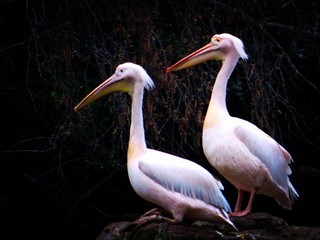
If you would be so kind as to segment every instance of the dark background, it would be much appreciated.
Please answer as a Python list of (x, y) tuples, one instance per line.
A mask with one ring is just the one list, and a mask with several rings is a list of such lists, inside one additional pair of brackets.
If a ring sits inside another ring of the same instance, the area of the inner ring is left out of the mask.
[(153, 207), (134, 193), (128, 181), (125, 163), (130, 119), (130, 100), (128, 96), (120, 93), (111, 95), (91, 105), (78, 113), (73, 113), (73, 107), (105, 78), (111, 75), (118, 64), (129, 61), (142, 65), (154, 80), (157, 88), (145, 94), (145, 124), (148, 147), (172, 153), (192, 160), (200, 164), (222, 180), (225, 187), (224, 193), (231, 206), (235, 206), (236, 190), (209, 165), (202, 152), (201, 139), (202, 124), (216, 74), (220, 67), (220, 63), (212, 62), (171, 74), (164, 74), (165, 68), (191, 52), (206, 44), (215, 33), (229, 32), (243, 39), (250, 60), (239, 62), (228, 84), (227, 104), (231, 115), (244, 118), (256, 124), (283, 145), (293, 156), (291, 180), (300, 195), (292, 210), (287, 211), (278, 206), (275, 200), (262, 196), (256, 196), (253, 212), (264, 211), (285, 219), (291, 225), (319, 226), (319, 182), (320, 178), (319, 149), (319, 46), (319, 1), (204, 1), (111, 1), (73, 0), (55, 1), (35, 0), (31, 1), (3, 0), (0, 4), (0, 114), (2, 122), (0, 145), (0, 235), (1, 239), (94, 239), (109, 222), (133, 219)]

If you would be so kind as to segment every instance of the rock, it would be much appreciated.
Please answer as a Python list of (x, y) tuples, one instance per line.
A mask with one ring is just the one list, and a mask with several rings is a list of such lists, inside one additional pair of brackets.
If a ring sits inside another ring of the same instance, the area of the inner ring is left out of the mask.
[(274, 240), (279, 239), (302, 240), (320, 240), (320, 227), (290, 226), (283, 220), (266, 213), (252, 213), (248, 215), (240, 218), (231, 218), (239, 230), (238, 232), (228, 225), (221, 223), (217, 223), (198, 221), (192, 224), (179, 224), (175, 225), (166, 223), (161, 223), (155, 222), (143, 225), (139, 227), (135, 227), (132, 222), (118, 222), (112, 223), (105, 227), (97, 239), (98, 240), (120, 240), (124, 239), (129, 240), (149, 240), (153, 239), (170, 240), (168, 239), (183, 240), (191, 239), (200, 240), (212, 240), (216, 239), (223, 240), (227, 239), (230, 240)]

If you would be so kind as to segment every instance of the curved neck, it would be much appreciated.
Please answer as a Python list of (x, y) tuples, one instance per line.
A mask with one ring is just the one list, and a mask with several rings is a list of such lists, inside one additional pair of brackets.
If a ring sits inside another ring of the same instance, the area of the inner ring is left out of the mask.
[(205, 120), (205, 127), (211, 127), (211, 123), (212, 125), (218, 117), (229, 115), (226, 104), (226, 93), (228, 80), (230, 77), (239, 59), (239, 55), (236, 53), (230, 52), (226, 59), (222, 62), (222, 66), (217, 76), (212, 92)]
[(143, 122), (143, 112), (142, 108), (143, 104), (143, 93), (144, 89), (142, 85), (140, 83), (136, 83), (134, 89), (134, 91), (130, 93), (130, 94), (132, 98), (131, 117), (130, 135), (128, 153), (128, 159), (134, 155), (139, 154), (145, 150), (146, 148), (145, 136)]
[(226, 93), (228, 80), (230, 77), (237, 63), (239, 58), (237, 54), (233, 54), (235, 55), (228, 55), (228, 57), (222, 62), (222, 66), (218, 74), (212, 91), (210, 103), (212, 102), (219, 107), (224, 109), (227, 110), (226, 103)]

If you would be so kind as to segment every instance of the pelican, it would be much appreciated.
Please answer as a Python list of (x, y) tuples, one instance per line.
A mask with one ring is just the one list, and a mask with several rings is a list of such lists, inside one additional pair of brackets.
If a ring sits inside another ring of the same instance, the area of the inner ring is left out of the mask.
[[(240, 58), (247, 60), (247, 54), (245, 53), (242, 41), (238, 38), (230, 34), (225, 33), (215, 35), (211, 38), (211, 42), (194, 52), (185, 57), (167, 69), (166, 72), (180, 70), (210, 60), (219, 60), (223, 62), (215, 81), (206, 115), (204, 120), (202, 140), (203, 149), (206, 157), (213, 167), (223, 176), (237, 188), (238, 194), (234, 211), (229, 215), (234, 216), (243, 216), (251, 212), (255, 194), (262, 194), (273, 198), (277, 201), (279, 205), (286, 209), (291, 209), (294, 199), (299, 196), (289, 179), (291, 172), (289, 165), (292, 161), (292, 157), (287, 150), (255, 125), (245, 120), (230, 116), (226, 106), (226, 93), (227, 83), (237, 63)], [(246, 208), (242, 210), (242, 205), (245, 193), (249, 191), (250, 197)]]
[[(130, 133), (127, 156), (127, 169), (131, 185), (137, 194), (142, 198), (158, 206), (162, 207), (162, 209), (154, 209), (141, 216), (135, 223), (142, 224), (153, 219), (161, 220), (172, 223), (180, 223), (186, 218), (192, 220), (205, 220), (210, 221), (225, 222), (236, 228), (229, 218), (228, 213), (231, 209), (221, 190), (223, 187), (220, 181), (216, 179), (204, 168), (191, 161), (163, 152), (147, 148), (145, 138), (143, 123), (143, 109), (142, 111), (144, 87), (148, 90), (153, 88), (154, 84), (152, 80), (144, 69), (139, 65), (128, 62), (118, 66), (113, 75), (97, 87), (82, 100), (73, 110), (76, 111), (105, 95), (118, 91), (126, 92), (132, 97), (131, 120)], [(160, 216), (162, 212), (166, 212), (172, 215), (172, 218)]]

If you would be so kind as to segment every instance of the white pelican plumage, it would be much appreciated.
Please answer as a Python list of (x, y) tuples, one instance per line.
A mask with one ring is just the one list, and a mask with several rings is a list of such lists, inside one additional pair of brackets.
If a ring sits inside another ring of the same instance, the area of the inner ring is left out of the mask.
[[(286, 149), (279, 144), (273, 139), (253, 124), (245, 120), (230, 116), (226, 106), (226, 90), (228, 80), (240, 58), (247, 60), (247, 58), (242, 41), (238, 38), (229, 34), (223, 33), (212, 37), (211, 42), (198, 50), (190, 54), (167, 69), (167, 72), (183, 69), (210, 60), (218, 60), (222, 61), (222, 66), (216, 78), (211, 97), (204, 122), (202, 143), (204, 152), (208, 160), (215, 169), (238, 189), (238, 195), (236, 205), (232, 216), (243, 216), (251, 212), (255, 194), (263, 194), (275, 198), (279, 205), (287, 209), (291, 209), (293, 200), (299, 196), (288, 177), (292, 173), (289, 165), (292, 161), (291, 156)], [(250, 192), (250, 197), (246, 208), (242, 211), (242, 204), (245, 192)]]
[[(131, 63), (124, 63), (117, 67), (115, 73), (96, 88), (83, 99), (74, 109), (76, 111), (103, 96), (115, 91), (121, 91), (126, 92), (131, 95), (132, 101), (130, 136), (127, 157), (127, 169), (131, 185), (137, 194), (144, 199), (159, 206), (172, 215), (173, 219), (161, 216), (162, 220), (173, 223), (179, 223), (185, 218), (193, 220), (202, 220), (226, 222), (235, 228), (228, 215), (231, 210), (229, 205), (221, 191), (222, 187), (221, 183), (212, 176), (207, 170), (193, 162), (173, 155), (147, 148), (145, 138), (143, 123), (143, 113), (142, 109), (144, 88), (149, 89), (153, 87), (154, 83), (146, 72), (141, 66)], [(135, 222), (141, 224), (152, 219), (159, 219), (160, 210), (156, 209), (148, 212)]]

